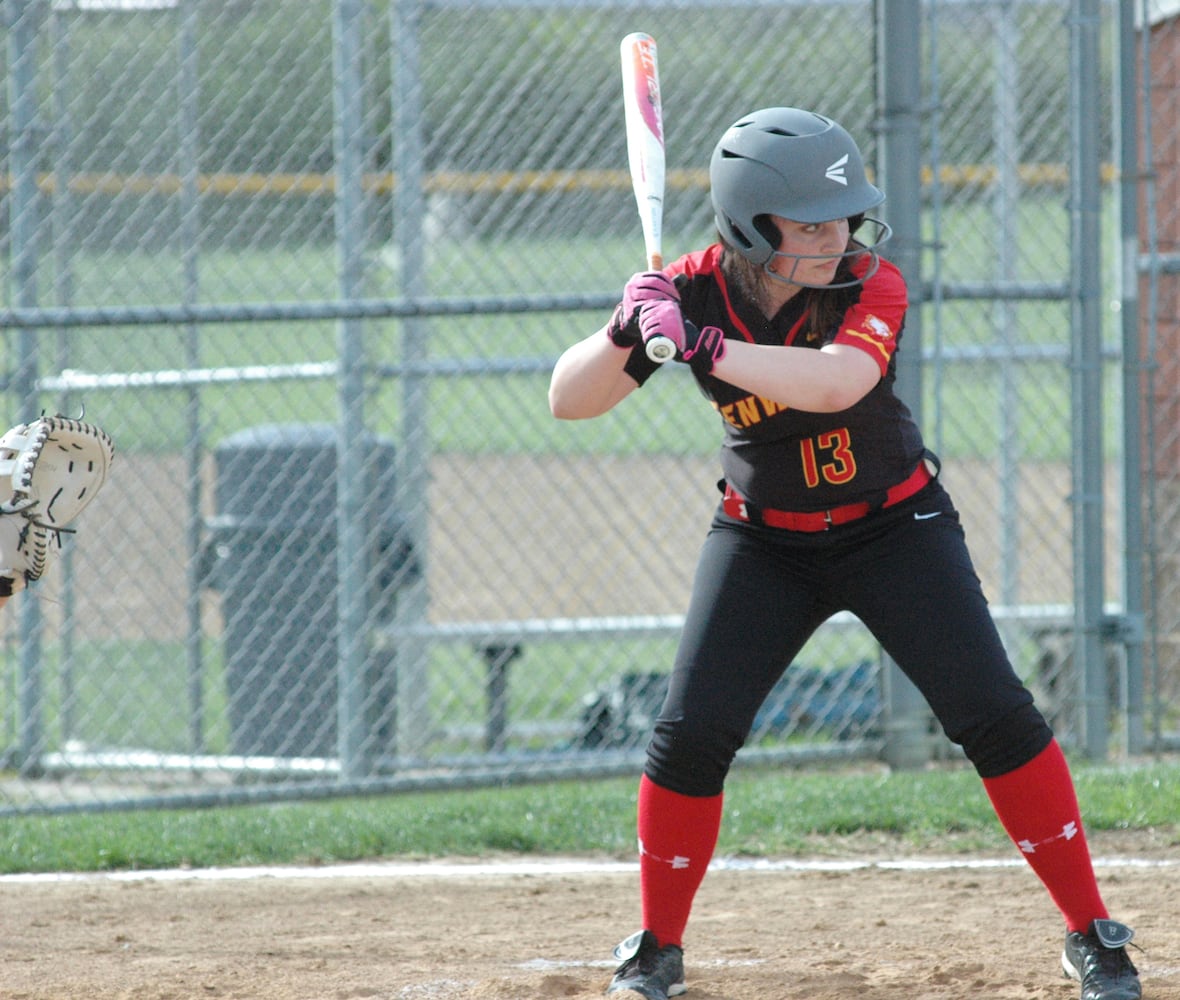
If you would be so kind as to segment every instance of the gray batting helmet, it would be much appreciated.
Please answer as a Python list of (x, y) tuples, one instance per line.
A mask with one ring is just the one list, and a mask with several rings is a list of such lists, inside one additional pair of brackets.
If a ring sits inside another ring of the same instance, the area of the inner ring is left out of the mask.
[(766, 264), (777, 248), (773, 233), (757, 223), (758, 217), (772, 214), (798, 222), (815, 223), (858, 216), (883, 202), (884, 194), (866, 179), (861, 153), (849, 133), (835, 121), (816, 113), (794, 108), (777, 107), (755, 111), (733, 124), (716, 144), (710, 164), (711, 195), (718, 229), (726, 242), (755, 264)]

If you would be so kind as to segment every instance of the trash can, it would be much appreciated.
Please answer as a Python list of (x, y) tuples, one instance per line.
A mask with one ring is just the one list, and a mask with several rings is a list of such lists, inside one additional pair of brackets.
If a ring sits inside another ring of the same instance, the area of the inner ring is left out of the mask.
[[(251, 428), (226, 438), (215, 450), (215, 515), (207, 524), (206, 584), (221, 596), (227, 708), (234, 754), (291, 757), (334, 757), (337, 750), (337, 709), (338, 613), (336, 429), (331, 425), (274, 424)], [(388, 622), (395, 608), (396, 592), (413, 571), (410, 550), (394, 506), (394, 451), (392, 443), (370, 435), (363, 443), (362, 507), (365, 524), (364, 566), (357, 566), (355, 579), (367, 581), (370, 619)], [(390, 753), (395, 727), (396, 681), (389, 661), (369, 657), (364, 670), (366, 742)]]

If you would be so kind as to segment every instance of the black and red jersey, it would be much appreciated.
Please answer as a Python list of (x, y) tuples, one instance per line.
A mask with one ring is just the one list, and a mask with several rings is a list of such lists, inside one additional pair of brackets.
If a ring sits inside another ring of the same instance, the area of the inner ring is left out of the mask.
[[(806, 296), (795, 296), (771, 319), (728, 287), (720, 268), (721, 246), (716, 243), (705, 250), (684, 256), (664, 269), (678, 281), (684, 318), (699, 327), (719, 326), (727, 339), (743, 339), (752, 343), (818, 349), (828, 343), (850, 344), (873, 356), (883, 375), (874, 388), (853, 407), (837, 413), (804, 412), (752, 395), (713, 376), (697, 377), (702, 391), (722, 417), (725, 431), (720, 463), (726, 480), (743, 496), (761, 508), (804, 512), (823, 510), (855, 502), (881, 503), (886, 490), (906, 479), (926, 454), (920, 432), (908, 409), (895, 394), (895, 355), (902, 333), (908, 300), (904, 279), (895, 265), (883, 259), (864, 283), (847, 291), (849, 304), (836, 325), (817, 336), (804, 334), (808, 318)], [(642, 385), (659, 367), (638, 346), (628, 361), (627, 372)], [(867, 253), (851, 263), (854, 276), (865, 275), (872, 259)]]

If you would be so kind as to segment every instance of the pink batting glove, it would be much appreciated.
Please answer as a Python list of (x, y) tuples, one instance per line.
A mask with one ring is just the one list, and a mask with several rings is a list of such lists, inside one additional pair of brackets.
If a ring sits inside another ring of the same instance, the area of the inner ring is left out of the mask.
[(660, 301), (679, 301), (678, 291), (672, 280), (660, 271), (639, 272), (631, 277), (624, 288), (622, 302), (617, 306), (606, 328), (607, 337), (617, 346), (628, 350), (640, 342), (641, 334), (636, 321), (638, 310), (646, 303)]
[(711, 326), (700, 329), (683, 318), (678, 304), (668, 301), (656, 301), (643, 306), (639, 313), (639, 327), (645, 344), (654, 337), (665, 337), (675, 345), (677, 351), (676, 360), (688, 364), (699, 375), (706, 375), (712, 372), (715, 363), (723, 358), (726, 352), (726, 346), (723, 330)]
[(660, 271), (639, 272), (630, 278), (624, 287), (622, 304), (624, 321), (630, 320), (638, 309), (648, 302), (659, 301), (679, 302), (679, 293), (672, 279)]
[(644, 344), (656, 337), (665, 337), (675, 345), (678, 359), (685, 346), (685, 323), (678, 303), (668, 300), (655, 300), (644, 305), (639, 309), (638, 324)]
[(726, 352), (726, 343), (723, 331), (719, 327), (708, 326), (698, 330), (694, 325), (686, 321), (684, 325), (686, 344), (681, 353), (681, 359), (697, 373), (703, 375), (711, 373), (716, 363), (724, 357)]

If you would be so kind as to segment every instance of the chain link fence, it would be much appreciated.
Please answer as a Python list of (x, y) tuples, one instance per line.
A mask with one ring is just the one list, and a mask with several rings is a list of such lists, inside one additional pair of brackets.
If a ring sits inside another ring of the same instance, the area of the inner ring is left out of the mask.
[[(618, 40), (634, 29), (658, 38), (669, 164), (663, 240), (669, 259), (713, 240), (706, 167), (715, 138), (741, 113), (775, 103), (815, 108), (843, 122), (875, 165), (881, 140), (880, 60), (920, 61), (923, 93), (921, 295), (915, 293), (913, 349), (921, 357), (921, 411), (1013, 655), (1068, 744), (1079, 745), (1085, 692), (1073, 667), (1077, 576), (1071, 514), (1078, 434), (1071, 405), (1071, 92), (1067, 2), (929, 3), (911, 52), (878, 52), (878, 11), (870, 1), (724, 6), (378, 2), (367, 0), (6, 0), (5, 40), (4, 337), (10, 422), (47, 410), (85, 414), (109, 428), (119, 448), (112, 477), (45, 580), (6, 610), (0, 696), (0, 811), (9, 812), (228, 801), (635, 771), (673, 652), (699, 543), (716, 501), (718, 426), (682, 369), (670, 367), (619, 410), (586, 425), (554, 422), (545, 402), (550, 368), (563, 347), (602, 324), (627, 276), (644, 265), (621, 124)], [(835, 618), (804, 651), (767, 703), (741, 759), (877, 758), (883, 750), (890, 671), (857, 621)], [(1147, 698), (1157, 746), (1174, 727), (1176, 568), (1175, 376), (1145, 363), (1154, 465), (1140, 497), (1155, 505)], [(1104, 598), (1123, 622), (1123, 381), (1117, 313), (1103, 320)], [(1108, 165), (1117, 139), (1115, 6), (1101, 8), (1099, 146)], [(1115, 180), (1108, 169), (1103, 182), (1103, 303), (1120, 300)], [(1176, 309), (1158, 268), (1143, 279), (1159, 306), (1142, 335), (1146, 359), (1160, 362)], [(1128, 725), (1123, 644), (1107, 642), (1114, 733)], [(1163, 209), (1144, 214), (1145, 256), (1176, 251)], [(1160, 157), (1174, 154), (1174, 107), (1152, 105)], [(1154, 56), (1169, 23), (1134, 35), (1143, 57)]]

